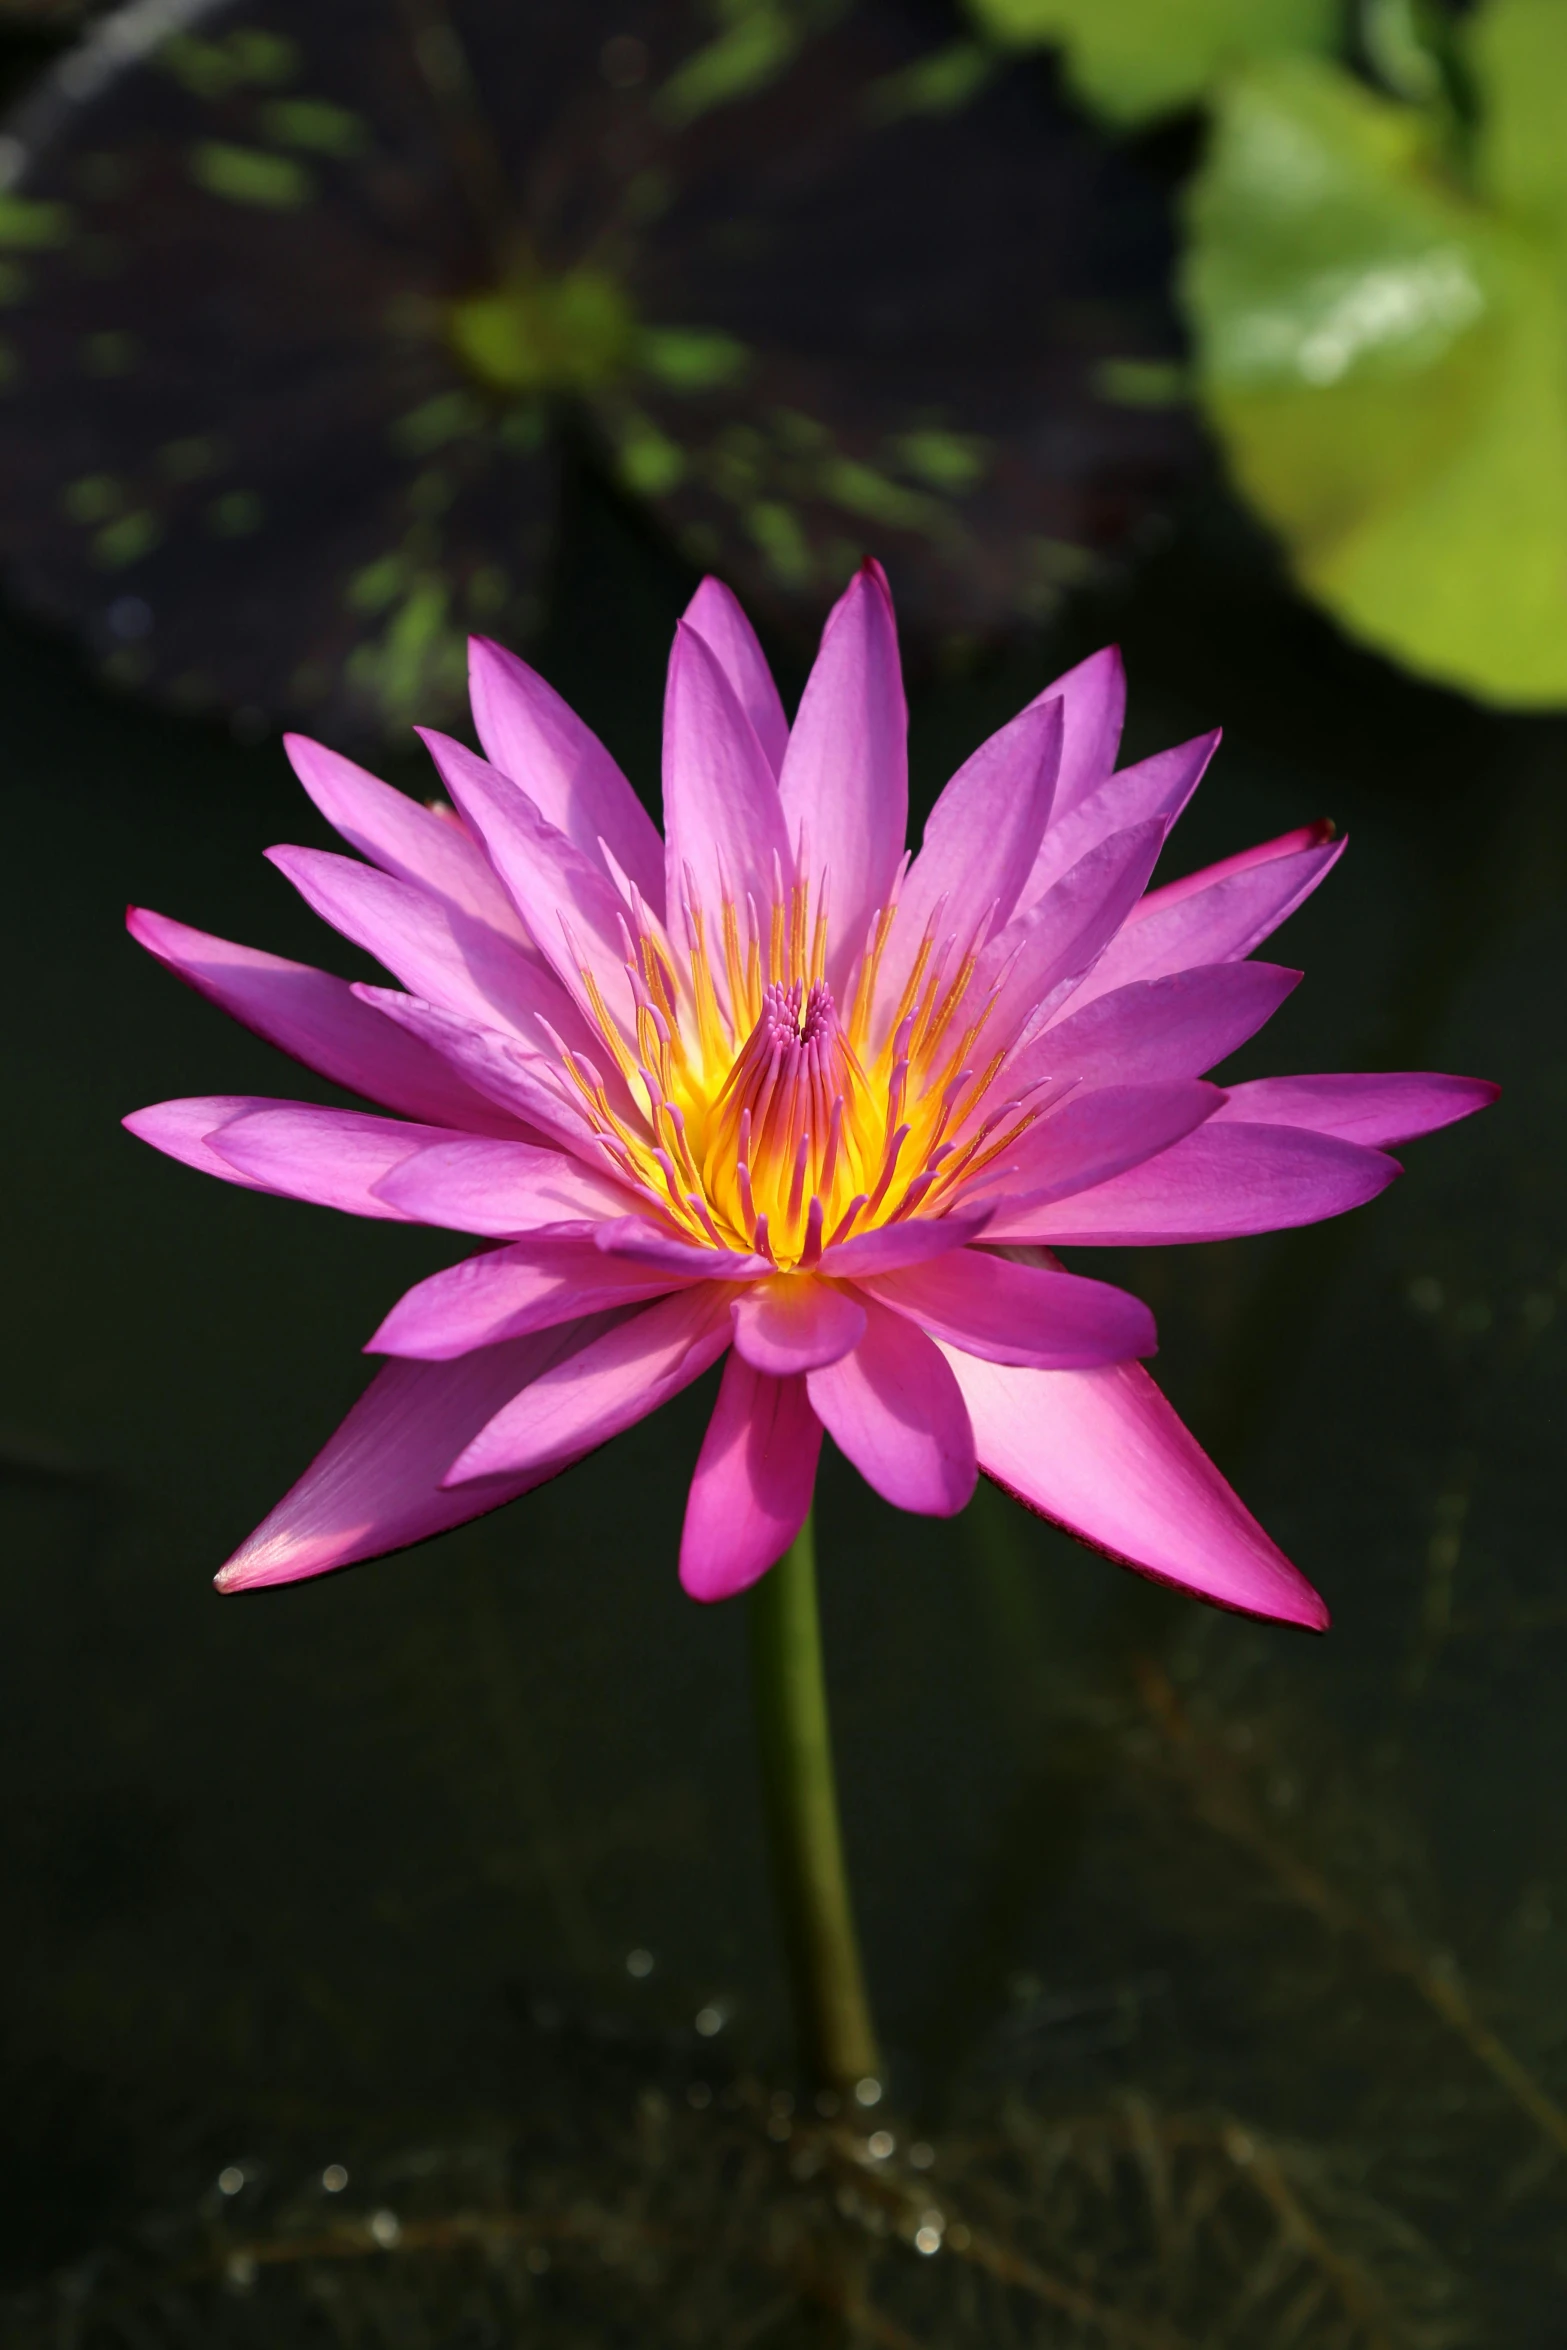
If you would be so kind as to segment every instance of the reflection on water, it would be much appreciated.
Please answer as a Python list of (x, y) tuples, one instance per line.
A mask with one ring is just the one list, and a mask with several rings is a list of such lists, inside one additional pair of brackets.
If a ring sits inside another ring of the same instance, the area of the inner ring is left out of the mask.
[[(324, 1094), (138, 958), (117, 927), (127, 897), (287, 953), (322, 946), (258, 851), (314, 832), (277, 755), (90, 698), (64, 653), (6, 639), (8, 940), (21, 996), (8, 1027), (10, 1323), (0, 1414), (7, 1718), (6, 2132), (0, 2234), (18, 2342), (790, 2342), (1398, 2345), (1548, 2343), (1558, 2299), (1567, 2097), (1561, 1644), (1567, 1612), (1554, 1484), (1567, 1262), (1558, 1179), (1567, 1072), (1558, 1019), (1567, 810), (1559, 729), (1490, 720), (1350, 658), (1195, 527), (1131, 602), (1049, 647), (915, 697), (921, 791), (1092, 636), (1120, 631), (1132, 666), (1134, 753), (1226, 717), (1231, 737), (1175, 852), (1181, 868), (1324, 812), (1354, 835), (1350, 859), (1282, 942), (1310, 974), (1248, 1066), (1475, 1068), (1505, 1083), (1493, 1117), (1418, 1146), (1416, 1174), (1367, 1212), (1308, 1234), (1093, 1263), (1151, 1299), (1173, 1397), (1335, 1608), (1322, 1642), (1210, 1614), (1119, 1575), (987, 1493), (951, 1527), (892, 1517), (837, 1463), (824, 1470), (820, 1541), (847, 1828), (892, 2072), (882, 2105), (846, 2116), (795, 2107), (750, 1768), (742, 1622), (679, 1597), (673, 1552), (705, 1390), (528, 1501), (409, 1557), (256, 1600), (217, 1602), (205, 1578), (327, 1433), (363, 1379), (353, 1357), (391, 1296), (454, 1251), (437, 1235), (351, 1222), (187, 1178), (115, 1132), (126, 1106), (214, 1085)], [(614, 512), (581, 494), (545, 667), (640, 778), (653, 775), (661, 653), (687, 585)]]

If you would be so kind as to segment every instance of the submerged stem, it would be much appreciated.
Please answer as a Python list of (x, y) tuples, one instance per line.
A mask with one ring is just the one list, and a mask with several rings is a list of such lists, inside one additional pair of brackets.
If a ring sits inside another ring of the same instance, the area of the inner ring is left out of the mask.
[(793, 1546), (753, 1589), (748, 1602), (754, 1693), (764, 1802), (803, 2065), (820, 2086), (842, 2091), (880, 2078), (880, 2057), (866, 1993), (847, 1877), (833, 1768), (816, 1587), (813, 1523), (809, 1515)]

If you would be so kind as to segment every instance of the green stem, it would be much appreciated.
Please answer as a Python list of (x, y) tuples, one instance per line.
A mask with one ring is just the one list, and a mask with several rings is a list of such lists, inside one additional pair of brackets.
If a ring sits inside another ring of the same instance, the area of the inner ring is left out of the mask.
[(843, 2092), (881, 2077), (881, 2061), (865, 1989), (844, 1857), (832, 1759), (816, 1585), (813, 1526), (809, 1516), (790, 1550), (753, 1589), (748, 1602), (755, 1706), (764, 1804), (804, 2068), (820, 2086)]

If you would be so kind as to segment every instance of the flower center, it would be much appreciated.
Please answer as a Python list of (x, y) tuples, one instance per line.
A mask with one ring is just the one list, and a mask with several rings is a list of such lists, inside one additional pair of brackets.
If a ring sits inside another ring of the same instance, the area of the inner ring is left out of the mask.
[(614, 1065), (610, 1075), (568, 1051), (563, 1065), (612, 1164), (690, 1239), (769, 1256), (783, 1269), (809, 1270), (832, 1241), (914, 1213), (939, 1213), (953, 1185), (994, 1157), (1035, 1114), (1016, 1102), (990, 1099), (1004, 1054), (975, 1051), (988, 1017), (990, 991), (973, 988), (976, 946), (926, 935), (895, 1002), (880, 999), (878, 978), (893, 920), (890, 908), (871, 917), (843, 1019), (825, 975), (826, 924), (810, 917), (810, 891), (799, 883), (769, 906), (723, 904), (715, 943), (699, 908), (685, 907), (686, 952), (681, 954), (638, 898), (625, 932), (635, 1045), (587, 970), (581, 975), (595, 1024)]
[(787, 1248), (808, 1246), (810, 1219), (815, 1216), (815, 1248), (819, 1251), (827, 1205), (835, 1200), (850, 1096), (865, 1089), (841, 1031), (832, 993), (824, 980), (768, 983), (763, 992), (762, 1009), (711, 1110), (703, 1169), (705, 1189), (744, 1230), (765, 1217), (764, 1233)]

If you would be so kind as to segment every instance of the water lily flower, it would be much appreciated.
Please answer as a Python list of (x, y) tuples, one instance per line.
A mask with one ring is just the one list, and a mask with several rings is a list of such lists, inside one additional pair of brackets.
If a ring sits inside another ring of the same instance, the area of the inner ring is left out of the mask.
[(390, 1114), (228, 1096), (165, 1103), (129, 1117), (131, 1131), (189, 1165), (250, 1188), (481, 1237), (484, 1250), (414, 1286), (368, 1342), (388, 1362), (312, 1467), (220, 1572), (225, 1591), (294, 1580), (412, 1544), (518, 1497), (635, 1423), (724, 1359), (716, 1403), (692, 1480), (679, 1561), (686, 1591), (712, 1601), (753, 1584), (791, 1544), (809, 1510), (823, 1430), (888, 1502), (937, 1517), (962, 1510), (980, 1473), (1119, 1562), (1229, 1608), (1321, 1628), (1324, 1605), (1240, 1502), (1142, 1368), (1156, 1333), (1138, 1299), (1060, 1266), (1057, 1245), (1195, 1242), (1307, 1223), (1369, 1201), (1400, 1171), (1385, 1147), (1482, 1107), (1495, 1088), (1448, 1075), (1301, 1076), (1222, 1087), (1204, 1078), (1263, 1024), (1301, 975), (1249, 956), (1329, 872), (1344, 844), (1312, 826), (1150, 890), (1155, 861), (1218, 742), (1211, 734), (1117, 771), (1125, 683), (1116, 653), (1100, 652), (1048, 687), (961, 766), (907, 854), (906, 716), (892, 604), (880, 568), (867, 563), (832, 611), (792, 729), (756, 639), (731, 593), (707, 579), (677, 629), (665, 706), (663, 839), (609, 754), (537, 674), (491, 642), (472, 647), (473, 720), (486, 755), (425, 735), (450, 803), (424, 807), (315, 742), (288, 743), (300, 782), (356, 856), (281, 846), (270, 857), (324, 919), (378, 960), (396, 985), (353, 984), (133, 909), (132, 934), (189, 984), (296, 1058)]

